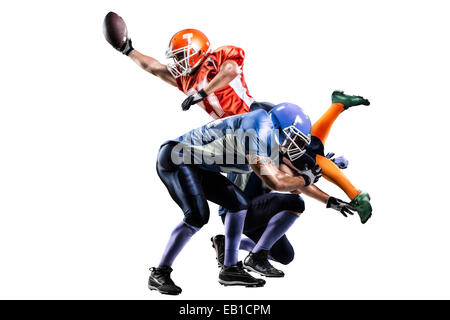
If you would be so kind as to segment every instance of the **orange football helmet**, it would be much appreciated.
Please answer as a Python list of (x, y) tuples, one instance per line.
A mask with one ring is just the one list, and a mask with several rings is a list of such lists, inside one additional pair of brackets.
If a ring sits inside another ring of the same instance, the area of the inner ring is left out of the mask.
[(165, 56), (169, 59), (173, 59), (173, 63), (168, 64), (168, 69), (172, 75), (176, 78), (187, 75), (199, 65), (210, 52), (210, 43), (208, 39), (201, 31), (194, 29), (185, 29), (176, 33), (171, 39)]

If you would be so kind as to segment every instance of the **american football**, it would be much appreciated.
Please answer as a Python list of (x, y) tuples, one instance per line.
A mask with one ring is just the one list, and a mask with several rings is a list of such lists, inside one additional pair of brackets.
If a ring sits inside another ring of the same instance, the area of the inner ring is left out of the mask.
[(123, 19), (117, 14), (113, 12), (109, 12), (104, 18), (103, 27), (103, 31), (105, 38), (115, 49), (120, 50), (124, 45), (126, 41), (128, 34), (126, 25)]

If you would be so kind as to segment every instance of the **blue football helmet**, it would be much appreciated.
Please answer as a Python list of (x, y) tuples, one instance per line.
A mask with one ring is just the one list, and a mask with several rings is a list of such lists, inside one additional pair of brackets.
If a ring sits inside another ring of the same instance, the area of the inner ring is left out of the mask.
[(310, 144), (311, 140), (311, 123), (310, 119), (299, 106), (291, 103), (281, 103), (274, 107), (270, 112), (271, 118), (275, 128), (279, 130), (279, 143), (282, 153), (287, 155), (290, 161), (293, 161), (301, 157), (306, 151), (306, 146)]

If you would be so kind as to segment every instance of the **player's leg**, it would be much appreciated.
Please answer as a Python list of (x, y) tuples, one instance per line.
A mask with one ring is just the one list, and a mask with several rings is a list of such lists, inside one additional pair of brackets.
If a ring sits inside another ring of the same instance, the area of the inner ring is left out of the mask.
[(324, 145), (332, 126), (340, 114), (345, 110), (351, 107), (361, 105), (369, 105), (370, 103), (368, 100), (360, 96), (347, 95), (340, 91), (334, 91), (332, 94), (332, 104), (328, 110), (323, 114), (319, 120), (314, 123), (311, 130), (311, 136), (317, 137)]
[(248, 238), (246, 237), (241, 239), (240, 248), (240, 250), (251, 252), (255, 246), (260, 237), (259, 236), (256, 240), (252, 240), (253, 238), (247, 235), (244, 229), (244, 234), (249, 237)]
[(270, 256), (271, 259), (284, 265), (287, 265), (293, 261), (295, 254), (294, 248), (288, 239), (286, 235), (283, 235), (272, 247), (269, 252)]
[[(245, 233), (256, 243), (252, 250), (244, 261), (244, 265), (247, 269), (269, 277), (280, 277), (285, 276), (283, 272), (274, 268), (268, 261), (269, 254), (276, 260), (282, 259), (273, 257), (271, 251), (273, 247), (294, 223), (298, 217), (304, 210), (304, 203), (300, 196), (291, 194), (270, 193), (272, 194), (264, 195), (252, 200), (251, 210), (248, 210), (251, 214), (246, 222), (248, 225)], [(258, 232), (260, 236), (254, 237)], [(265, 231), (260, 232), (263, 227)], [(285, 260), (290, 260), (287, 256)]]
[(183, 211), (185, 216), (184, 220), (178, 224), (172, 232), (158, 267), (156, 268), (151, 268), (151, 274), (149, 278), (149, 289), (156, 290), (164, 294), (177, 294), (181, 293), (181, 289), (173, 283), (170, 277), (173, 262), (191, 238), (202, 226), (208, 222), (209, 216), (209, 208), (204, 194), (201, 188), (200, 180), (198, 176), (198, 172), (194, 166), (189, 166), (183, 165), (177, 166), (172, 163), (170, 159), (171, 150), (173, 146), (169, 145), (163, 145), (160, 150), (157, 163), (157, 171), (159, 176), (167, 188), (172, 198), (180, 207)]
[[(270, 220), (279, 212), (285, 210), (300, 210), (303, 205), (303, 201), (299, 196), (290, 194), (270, 193), (252, 199), (251, 203), (246, 216), (243, 234), (247, 236), (241, 239), (240, 245), (239, 249), (249, 252), (252, 252), (257, 243), (261, 238)], [(291, 262), (294, 256), (294, 250), (284, 234), (274, 245), (270, 248), (268, 258), (286, 265)], [(216, 254), (216, 258), (219, 266), (223, 266), (224, 246), (224, 235), (217, 235), (211, 238)], [(221, 217), (223, 222), (225, 222), (226, 212)]]
[(245, 271), (241, 263), (238, 263), (238, 252), (246, 215), (249, 204), (248, 200), (242, 191), (224, 176), (219, 173), (205, 171), (202, 175), (202, 184), (205, 195), (208, 200), (212, 201), (228, 210), (225, 220), (225, 224), (224, 265), (219, 274), (219, 283), (226, 285), (263, 286), (266, 282), (261, 279), (257, 279), (253, 277)]
[[(285, 234), (280, 239), (276, 241), (274, 245), (270, 249), (268, 255), (268, 259), (286, 265), (293, 261), (295, 252), (293, 247)], [(264, 232), (265, 228), (264, 227), (259, 230), (257, 230), (251, 233), (245, 234), (248, 238), (243, 238), (241, 241), (240, 249), (251, 253)]]
[(317, 137), (324, 145), (330, 132), (331, 128), (335, 121), (338, 117), (345, 109), (343, 103), (332, 103), (328, 110), (314, 123), (311, 129), (311, 136)]
[[(287, 238), (284, 234), (272, 247), (269, 251), (268, 259), (278, 262), (285, 265), (289, 264), (293, 260), (294, 256), (294, 250)], [(243, 234), (247, 237), (242, 237), (240, 242), (239, 249), (246, 252), (250, 253), (254, 248), (264, 232), (266, 227), (266, 225), (259, 229), (251, 232), (249, 232), (244, 229)], [(225, 239), (224, 235), (219, 234), (211, 238), (212, 246), (215, 250), (216, 254), (216, 260), (218, 263), (218, 267), (223, 268)], [(223, 214), (223, 221), (225, 221), (226, 214)]]
[(322, 169), (323, 177), (340, 187), (352, 201), (352, 205), (354, 205), (358, 212), (362, 223), (364, 223), (370, 218), (372, 210), (370, 203), (370, 198), (367, 193), (363, 193), (355, 187), (336, 165), (329, 159), (324, 156), (324, 145), (329, 134), (332, 126), (339, 115), (345, 110), (351, 107), (361, 105), (370, 105), (369, 101), (360, 96), (355, 96), (347, 95), (339, 91), (335, 91), (332, 95), (332, 105), (313, 126), (311, 131), (312, 139), (311, 146), (317, 154), (316, 158), (316, 162)]
[(372, 208), (370, 202), (370, 197), (368, 193), (362, 192), (356, 188), (344, 174), (333, 162), (326, 158), (320, 155), (316, 155), (316, 162), (322, 170), (324, 178), (338, 186), (344, 191), (351, 200), (351, 204), (355, 207), (362, 223), (366, 223), (371, 216), (372, 212)]
[(351, 199), (355, 198), (361, 192), (357, 189), (356, 189), (350, 181), (338, 167), (331, 161), (325, 157), (317, 154), (316, 158), (316, 162), (319, 167), (322, 168), (323, 176), (325, 178), (329, 181), (339, 186), (347, 195)]

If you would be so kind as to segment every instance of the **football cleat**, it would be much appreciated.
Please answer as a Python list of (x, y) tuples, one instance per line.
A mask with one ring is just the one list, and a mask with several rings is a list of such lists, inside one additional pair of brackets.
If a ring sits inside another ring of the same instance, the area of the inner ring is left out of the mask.
[(168, 267), (161, 267), (159, 268), (150, 268), (151, 274), (148, 282), (148, 286), (150, 290), (156, 290), (163, 294), (172, 295), (177, 295), (181, 293), (182, 289), (174, 284), (174, 283), (170, 277), (171, 271), (172, 273), (172, 268)]
[(368, 193), (364, 192), (361, 193), (351, 200), (350, 205), (356, 209), (360, 218), (362, 224), (365, 224), (371, 216), (372, 214), (372, 208), (370, 202), (370, 197)]
[(217, 235), (211, 238), (212, 246), (215, 250), (216, 254), (216, 258), (218, 265), (218, 267), (222, 268), (224, 263), (225, 245), (225, 236), (223, 235)]
[(262, 250), (256, 253), (250, 252), (248, 256), (244, 259), (244, 268), (249, 271), (252, 271), (264, 276), (269, 277), (284, 277), (283, 271), (279, 270), (272, 266), (268, 260), (268, 251)]
[(347, 95), (342, 91), (334, 91), (332, 94), (332, 103), (341, 103), (345, 106), (344, 107), (345, 110), (351, 107), (361, 105), (370, 105), (370, 101), (360, 96), (357, 96)]
[(245, 271), (243, 267), (242, 262), (238, 262), (237, 264), (229, 267), (224, 266), (221, 270), (219, 274), (219, 283), (225, 286), (235, 286), (256, 287), (261, 287), (265, 285), (265, 280), (255, 278)]

